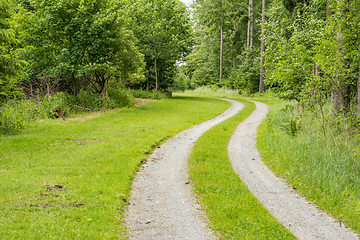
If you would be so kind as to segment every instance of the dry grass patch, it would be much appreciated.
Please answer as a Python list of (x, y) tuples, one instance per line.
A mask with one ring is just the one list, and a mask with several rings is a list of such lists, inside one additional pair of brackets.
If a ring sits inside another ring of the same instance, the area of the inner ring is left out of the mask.
[(151, 99), (135, 98), (134, 99), (134, 105), (137, 106), (145, 104), (150, 102), (159, 101), (157, 100)]

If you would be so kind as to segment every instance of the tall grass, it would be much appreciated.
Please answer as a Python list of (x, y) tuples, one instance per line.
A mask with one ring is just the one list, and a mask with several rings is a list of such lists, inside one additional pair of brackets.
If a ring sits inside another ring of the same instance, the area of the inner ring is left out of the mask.
[(212, 87), (204, 86), (203, 87), (199, 87), (194, 90), (189, 90), (183, 91), (185, 92), (180, 94), (190, 96), (209, 97), (226, 97), (230, 98), (233, 97), (238, 97), (239, 95), (237, 91), (237, 90), (225, 88), (226, 87), (220, 88), (219, 88), (216, 86)]
[(135, 98), (152, 99), (158, 100), (163, 99), (170, 98), (172, 97), (172, 93), (170, 92), (154, 91), (138, 90), (130, 90), (130, 92)]
[(38, 96), (33, 96), (27, 99), (15, 101), (8, 101), (5, 105), (0, 107), (0, 134), (16, 134), (27, 128), (32, 121), (41, 119), (66, 117), (71, 114), (83, 112), (98, 111), (108, 109), (113, 109), (118, 107), (133, 106), (134, 100), (131, 94), (126, 89), (111, 89), (109, 92), (109, 98), (101, 98), (97, 95), (82, 91), (76, 96), (60, 92), (53, 95), (48, 94), (42, 97)]
[[(316, 203), (322, 209), (326, 210), (335, 217), (347, 224), (359, 233), (360, 229), (360, 160), (359, 136), (350, 136), (347, 130), (348, 126), (345, 121), (338, 119), (327, 121), (323, 129), (321, 119), (315, 118), (313, 114), (302, 111), (296, 112), (296, 105), (294, 110), (285, 106), (290, 102), (278, 101), (276, 103), (272, 102), (272, 110), (263, 123), (260, 125), (258, 133), (258, 146), (264, 160), (278, 175), (283, 177), (299, 191), (309, 199)], [(295, 134), (290, 134), (283, 126), (291, 122), (295, 122), (296, 128)], [(297, 118), (296, 115), (301, 116)]]

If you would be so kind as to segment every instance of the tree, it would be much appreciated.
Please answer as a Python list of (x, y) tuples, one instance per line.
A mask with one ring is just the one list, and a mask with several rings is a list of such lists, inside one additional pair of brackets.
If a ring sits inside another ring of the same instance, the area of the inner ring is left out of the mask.
[(264, 27), (266, 19), (265, 17), (266, 5), (266, 0), (262, 0), (262, 22), (261, 35), (262, 33), (261, 42), (261, 49), (260, 68), (260, 78), (259, 89), (259, 93), (265, 92), (265, 86), (264, 81), (265, 69), (264, 65), (265, 61), (264, 53), (265, 55), (265, 46), (264, 31)]
[(250, 47), (251, 50), (253, 50), (253, 46), (254, 32), (254, 0), (249, 0), (249, 12), (248, 29), (247, 42), (247, 46)]
[(27, 69), (30, 78), (49, 77), (49, 78), (60, 77), (71, 79), (72, 83), (72, 92), (76, 95), (79, 88), (88, 86), (102, 97), (107, 97), (108, 83), (110, 79), (116, 79), (124, 82), (141, 80), (142, 63), (142, 56), (135, 47), (135, 39), (130, 31), (126, 29), (127, 23), (123, 16), (123, 11), (119, 2), (104, 0), (90, 0), (86, 1), (76, 0), (68, 0), (60, 1), (52, 0), (42, 1), (38, 0), (31, 3), (34, 10), (22, 15), (24, 23), (22, 31), (23, 40), (27, 43), (26, 51), (23, 56), (29, 61), (30, 65)]
[(16, 85), (17, 81), (17, 77), (25, 65), (26, 63), (17, 59), (14, 55), (14, 47), (18, 42), (15, 36), (15, 31), (11, 28), (10, 19), (13, 13), (9, 0), (0, 0), (0, 104), (11, 98), (14, 98), (21, 95), (21, 91)]
[(221, 38), (220, 47), (220, 83), (222, 80), (223, 63), (223, 35), (224, 19), (224, 10), (225, 0), (222, 0), (222, 11), (221, 28), (221, 35), (220, 40)]
[[(217, 0), (197, 0), (194, 5), (195, 37), (195, 45), (193, 50), (187, 59), (187, 65), (193, 82), (200, 85), (212, 85), (223, 86), (240, 89), (253, 92), (253, 88), (256, 85), (256, 93), (258, 90), (259, 77), (256, 80), (257, 83), (253, 85), (254, 73), (252, 68), (256, 65), (258, 70), (258, 57), (247, 52), (247, 40), (249, 12), (248, 0), (235, 1), (231, 0), (224, 2)], [(260, 44), (258, 26), (254, 24), (253, 39), (253, 49), (256, 53)], [(254, 56), (251, 61), (247, 61), (243, 56)], [(221, 82), (219, 81), (220, 77), (220, 71), (213, 71), (220, 68), (221, 72)], [(250, 70), (246, 73), (239, 73), (244, 70)], [(258, 9), (260, 6), (254, 4), (254, 8)], [(255, 75), (260, 76), (258, 72)]]
[(360, 63), (359, 65), (359, 73), (357, 83), (357, 113), (360, 114)]
[(155, 79), (155, 90), (166, 89), (173, 80), (168, 78), (169, 75), (173, 77), (176, 72), (176, 60), (180, 60), (189, 50), (190, 45), (191, 27), (189, 16), (185, 5), (178, 0), (140, 0), (131, 2), (128, 14), (131, 19), (131, 28), (139, 41), (138, 46), (141, 52), (145, 55), (147, 84), (150, 85), (150, 79)]

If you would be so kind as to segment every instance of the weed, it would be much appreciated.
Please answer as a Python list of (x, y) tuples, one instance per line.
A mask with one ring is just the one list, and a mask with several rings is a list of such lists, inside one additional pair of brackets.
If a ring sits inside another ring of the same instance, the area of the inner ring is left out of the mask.
[(189, 96), (212, 97), (227, 97), (229, 98), (234, 97), (238, 97), (239, 95), (237, 91), (237, 90), (230, 89), (226, 88), (218, 88), (217, 86), (213, 86), (211, 87), (198, 87), (197, 89), (193, 90), (187, 90), (183, 93), (181, 94)]
[(283, 177), (295, 188), (305, 196), (316, 203), (321, 209), (325, 209), (336, 218), (352, 227), (355, 231), (360, 232), (360, 214), (359, 210), (360, 202), (360, 162), (358, 152), (359, 140), (355, 137), (350, 137), (347, 131), (348, 127), (347, 123), (337, 118), (331, 121), (326, 121), (326, 125), (323, 124), (323, 120), (315, 118), (311, 113), (302, 112), (301, 123), (301, 130), (299, 131), (298, 123), (293, 123), (293, 127), (288, 125), (286, 131), (278, 131), (283, 128), (284, 116), (284, 107), (290, 102), (275, 100), (269, 101), (261, 98), (257, 100), (266, 102), (273, 107), (264, 122), (260, 125), (258, 133), (258, 148), (264, 160), (272, 169), (276, 174)]
[(157, 91), (159, 92), (154, 91), (138, 90), (130, 90), (130, 93), (136, 98), (153, 99), (157, 100), (170, 98), (172, 97), (172, 93), (170, 92), (165, 92)]

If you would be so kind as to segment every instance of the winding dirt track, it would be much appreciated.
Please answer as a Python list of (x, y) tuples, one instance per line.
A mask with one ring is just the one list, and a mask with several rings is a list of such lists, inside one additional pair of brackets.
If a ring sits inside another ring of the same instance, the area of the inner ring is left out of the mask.
[[(193, 127), (180, 133), (163, 144), (160, 148), (156, 149), (139, 171), (133, 183), (129, 207), (125, 217), (125, 223), (128, 228), (131, 239), (217, 239), (208, 227), (205, 215), (201, 212), (200, 207), (193, 195), (188, 181), (187, 166), (187, 159), (193, 145), (202, 134), (214, 126), (242, 110), (243, 104), (236, 101), (223, 99), (230, 102), (232, 106), (222, 114), (208, 121)], [(354, 240), (359, 238), (355, 234), (347, 229), (341, 224), (326, 214), (320, 211), (302, 197), (296, 193), (279, 178), (274, 175), (262, 161), (256, 148), (256, 133), (258, 126), (269, 111), (269, 107), (265, 103), (253, 102), (257, 105), (254, 111), (244, 122), (240, 123), (234, 132), (228, 144), (229, 157), (236, 172), (251, 191), (275, 217), (299, 239), (309, 240), (316, 239), (336, 240), (345, 239)]]
[(339, 240), (344, 239), (349, 240), (358, 239), (357, 235), (350, 231), (343, 225), (325, 213), (320, 211), (316, 208), (303, 197), (294, 192), (283, 180), (275, 176), (262, 161), (256, 148), (256, 137), (257, 128), (269, 111), (269, 107), (263, 103), (255, 102), (256, 108), (252, 114), (236, 128), (228, 144), (228, 152), (233, 168), (250, 190), (272, 214), (276, 218), (286, 227), (299, 239), (310, 240), (314, 239), (335, 240)]
[(226, 100), (233, 105), (220, 115), (210, 120), (193, 127), (180, 133), (163, 144), (160, 148), (156, 149), (139, 171), (133, 183), (129, 208), (125, 217), (125, 221), (129, 231), (131, 239), (190, 239), (194, 240), (209, 239), (216, 239), (213, 234), (207, 226), (206, 218), (199, 209), (200, 208), (192, 194), (190, 184), (188, 184), (187, 159), (193, 145), (200, 136), (212, 127), (216, 125), (239, 112), (243, 107), (242, 103), (231, 100)]

